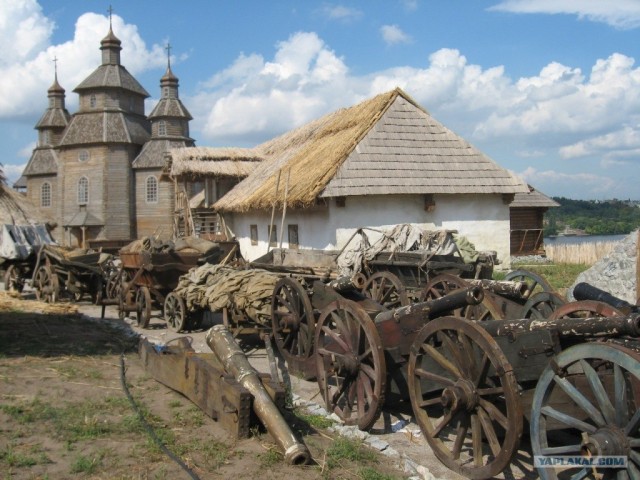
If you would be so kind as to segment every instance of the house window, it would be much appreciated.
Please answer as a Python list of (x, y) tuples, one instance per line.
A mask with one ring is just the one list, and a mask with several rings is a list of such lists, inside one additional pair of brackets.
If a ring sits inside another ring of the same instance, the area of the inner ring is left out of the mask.
[(258, 244), (258, 229), (257, 225), (250, 225), (250, 233), (251, 245), (253, 245), (254, 246)]
[(158, 125), (158, 135), (161, 136), (166, 136), (167, 132), (166, 126), (166, 122), (164, 121), (160, 121)]
[(133, 97), (130, 97), (129, 100), (129, 109), (130, 111), (134, 111), (135, 109), (135, 101)]
[(78, 155), (78, 160), (81, 162), (86, 162), (90, 157), (90, 155), (88, 151), (86, 150), (81, 150)]
[(288, 240), (289, 248), (296, 249), (297, 249), (299, 244), (298, 235), (298, 225), (294, 224), (290, 224), (289, 226), (288, 224)]
[(158, 203), (158, 179), (154, 176), (149, 176), (146, 180), (146, 203)]
[(78, 181), (77, 195), (78, 205), (85, 205), (88, 203), (89, 195), (89, 182), (88, 178), (83, 176)]
[(51, 132), (47, 130), (47, 131), (42, 132), (44, 133), (44, 143), (45, 145), (49, 145), (51, 144), (50, 137), (51, 139), (50, 134)]
[(46, 182), (42, 184), (41, 189), (41, 194), (40, 203), (41, 207), (51, 207), (51, 184), (48, 182)]
[[(269, 242), (271, 247), (276, 247), (277, 245), (277, 234), (276, 225), (272, 225), (271, 227), (271, 231), (270, 240)], [(267, 235), (269, 238), (269, 226), (268, 229)]]
[(94, 94), (93, 93), (90, 97), (90, 107), (92, 108), (96, 108), (97, 102), (96, 95)]

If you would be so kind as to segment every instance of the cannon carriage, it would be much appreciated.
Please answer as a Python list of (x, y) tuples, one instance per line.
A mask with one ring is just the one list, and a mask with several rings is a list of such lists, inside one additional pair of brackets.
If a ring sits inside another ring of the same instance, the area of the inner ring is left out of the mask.
[[(346, 422), (366, 429), (373, 425), (382, 403), (394, 399), (408, 399), (421, 431), (438, 458), (452, 470), (473, 479), (491, 478), (506, 469), (517, 451), (526, 419), (529, 423), (533, 454), (543, 459), (560, 455), (572, 455), (576, 458), (619, 456), (627, 459), (627, 467), (611, 470), (617, 478), (640, 478), (640, 317), (637, 313), (627, 314), (601, 301), (587, 300), (563, 304), (544, 318), (539, 310), (528, 318), (500, 319), (464, 317), (465, 310), (481, 307), (488, 289), (466, 285), (466, 289), (452, 289), (418, 305), (423, 310), (412, 310), (416, 305), (374, 313), (352, 302), (336, 301), (332, 313), (318, 320), (315, 343), (319, 386), (328, 410), (334, 412)], [(589, 478), (593, 472), (603, 473), (597, 467), (579, 465), (569, 469), (557, 467), (550, 458), (548, 468), (541, 468), (538, 473), (544, 478)], [(476, 289), (472, 301), (460, 302), (462, 292), (470, 292)], [(448, 298), (458, 298), (455, 302), (437, 304)]]

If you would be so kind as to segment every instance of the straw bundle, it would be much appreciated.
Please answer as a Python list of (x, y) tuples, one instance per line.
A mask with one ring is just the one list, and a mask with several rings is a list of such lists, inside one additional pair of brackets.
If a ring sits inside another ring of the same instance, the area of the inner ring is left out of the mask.
[(219, 176), (245, 177), (255, 169), (257, 164), (264, 159), (256, 149), (230, 148), (190, 147), (173, 149), (170, 151), (171, 159), (170, 175), (175, 177), (182, 175), (200, 175), (205, 174)]
[(25, 300), (20, 297), (15, 297), (5, 291), (0, 291), (0, 312), (23, 312), (53, 315), (79, 315), (79, 313), (77, 305), (65, 303), (57, 303), (53, 304), (32, 300)]

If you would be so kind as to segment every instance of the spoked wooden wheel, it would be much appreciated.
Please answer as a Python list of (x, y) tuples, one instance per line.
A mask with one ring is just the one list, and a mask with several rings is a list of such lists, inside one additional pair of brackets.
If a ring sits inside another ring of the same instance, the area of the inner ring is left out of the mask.
[(182, 332), (188, 328), (188, 317), (185, 304), (182, 298), (173, 292), (170, 292), (167, 296), (164, 303), (164, 317), (169, 329), (178, 333)]
[(524, 269), (520, 269), (508, 273), (503, 280), (508, 281), (519, 281), (524, 282), (528, 285), (529, 297), (538, 292), (543, 291), (550, 292), (554, 290), (553, 288), (543, 277), (536, 273)]
[(471, 479), (486, 479), (498, 474), (507, 466), (518, 447), (523, 428), (523, 414), (515, 376), (509, 363), (495, 340), (477, 324), (457, 317), (441, 317), (433, 320), (423, 327), (417, 335), (412, 346), (408, 366), (408, 381), (410, 398), (414, 414), (428, 443), (438, 458), (449, 468)]
[(398, 277), (394, 274), (390, 272), (380, 271), (370, 276), (362, 290), (363, 294), (389, 309), (397, 308), (403, 306), (409, 305), (409, 300), (407, 294), (406, 289)]
[(59, 297), (59, 284), (58, 277), (54, 272), (53, 274), (48, 266), (40, 266), (36, 272), (35, 281), (36, 299), (49, 303), (55, 303)]
[[(441, 274), (432, 278), (427, 284), (421, 293), (420, 298), (420, 302), (436, 299), (446, 295), (456, 290), (464, 288), (468, 288), (472, 285), (463, 279), (454, 275), (448, 274)], [(470, 320), (497, 320), (505, 318), (499, 306), (495, 303), (490, 294), (485, 294), (482, 302), (477, 305), (471, 305), (451, 311), (452, 315)]]
[[(546, 480), (595, 478), (640, 479), (640, 353), (636, 350), (612, 343), (593, 342), (576, 345), (563, 351), (556, 356), (554, 362), (545, 369), (536, 387), (532, 405), (530, 430), (533, 454), (545, 459), (556, 456), (569, 456), (587, 461), (589, 457), (618, 456), (627, 458), (627, 468), (600, 468), (574, 462), (573, 467), (567, 466), (559, 467), (551, 461), (541, 463), (550, 468), (538, 468), (539, 476)], [(554, 431), (561, 429), (563, 435), (554, 435)]]
[(582, 318), (605, 317), (611, 317), (624, 316), (624, 314), (619, 310), (604, 302), (593, 300), (583, 300), (581, 301), (570, 302), (558, 307), (548, 318), (550, 320), (555, 320), (563, 318)]
[(561, 307), (567, 303), (558, 293), (544, 291), (542, 292), (538, 292), (529, 297), (529, 298), (523, 307), (520, 315), (518, 318), (548, 319), (557, 308)]
[(4, 278), (4, 282), (5, 290), (11, 292), (15, 292), (19, 293), (23, 291), (24, 285), (24, 280), (21, 276), (19, 268), (14, 265), (9, 265), (5, 272)]
[(138, 326), (142, 328), (146, 328), (149, 324), (151, 316), (151, 296), (148, 287), (144, 286), (139, 286), (136, 292), (136, 313)]
[(383, 403), (386, 383), (386, 368), (382, 344), (375, 325), (366, 312), (357, 303), (347, 300), (337, 300), (326, 307), (319, 318), (315, 337), (317, 373), (317, 380), (328, 411), (334, 412), (348, 425), (356, 425), (363, 430), (371, 428), (379, 415)]
[(280, 352), (286, 360), (304, 360), (310, 357), (314, 350), (313, 346), (315, 331), (315, 321), (313, 309), (309, 298), (303, 286), (294, 278), (285, 277), (279, 280), (275, 285), (272, 296), (271, 309), (272, 326), (275, 342)]

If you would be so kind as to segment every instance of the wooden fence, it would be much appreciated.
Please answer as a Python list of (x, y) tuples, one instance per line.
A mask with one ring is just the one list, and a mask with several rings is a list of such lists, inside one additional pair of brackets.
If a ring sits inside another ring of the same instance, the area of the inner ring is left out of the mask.
[(613, 241), (604, 241), (600, 242), (588, 242), (572, 244), (545, 245), (546, 256), (555, 263), (581, 264), (590, 265), (594, 264), (612, 251), (619, 242)]

